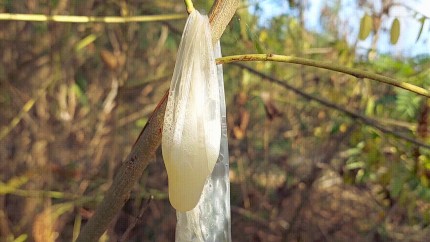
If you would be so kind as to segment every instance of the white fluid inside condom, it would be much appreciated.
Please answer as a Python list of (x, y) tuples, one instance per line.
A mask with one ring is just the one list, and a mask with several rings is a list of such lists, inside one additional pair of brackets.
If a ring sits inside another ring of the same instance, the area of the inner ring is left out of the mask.
[(173, 207), (180, 211), (189, 211), (197, 205), (206, 180), (211, 173), (219, 154), (221, 135), (220, 98), (215, 60), (211, 41), (210, 28), (207, 16), (200, 15), (197, 11), (193, 11), (188, 18), (181, 41), (171, 85), (164, 121), (162, 143), (163, 156), (168, 175), (169, 199)]

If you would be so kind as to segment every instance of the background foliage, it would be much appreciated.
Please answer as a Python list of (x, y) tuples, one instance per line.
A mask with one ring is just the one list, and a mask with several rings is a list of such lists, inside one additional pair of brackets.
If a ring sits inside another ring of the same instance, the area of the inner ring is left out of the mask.
[[(158, 101), (168, 88), (184, 20), (143, 23), (109, 24), (98, 23), (84, 24), (41, 22), (0, 22), (0, 133), (7, 135), (0, 140), (0, 236), (2, 241), (70, 241), (75, 237), (111, 183), (118, 165), (128, 152)], [(224, 65), (228, 118), (231, 170), (232, 230), (234, 241), (407, 241), (423, 241), (430, 236), (430, 151), (383, 133), (374, 127), (360, 123), (339, 111), (325, 107), (314, 101), (303, 98), (236, 65)], [(346, 23), (339, 16), (339, 1), (330, 1), (321, 9), (322, 32), (306, 29), (306, 6), (300, 1), (288, 1), (289, 12), (269, 19), (267, 25), (260, 22), (265, 13), (258, 3), (244, 1), (221, 39), (224, 55), (252, 53), (272, 53), (298, 56), (331, 62), (379, 73), (426, 88), (430, 86), (429, 55), (405, 57), (379, 53), (376, 43), (382, 31), (390, 32), (390, 39), (386, 44), (395, 44), (402, 35), (402, 22), (390, 24), (390, 29), (381, 28), (395, 2), (382, 0), (380, 10), (369, 1), (352, 1), (364, 12), (358, 34), (346, 33), (340, 28)], [(305, 66), (260, 62), (251, 65), (253, 69), (266, 73), (308, 93), (376, 119), (386, 127), (428, 143), (428, 100), (411, 93), (367, 80)], [(167, 175), (159, 152), (147, 169), (123, 210), (102, 240), (117, 241), (143, 211), (142, 215), (128, 237), (129, 241), (173, 241), (176, 215), (167, 198)], [(0, 12), (57, 14), (99, 16), (128, 16), (186, 12), (182, 1), (83, 1), (75, 0), (41, 1), (32, 0), (23, 4), (16, 1), (0, 2)], [(416, 11), (411, 17), (424, 26), (427, 17)], [(208, 10), (211, 3), (204, 1), (195, 1), (196, 8)], [(370, 49), (359, 48), (360, 39), (372, 41)], [(416, 39), (428, 37), (428, 30), (422, 28)]]

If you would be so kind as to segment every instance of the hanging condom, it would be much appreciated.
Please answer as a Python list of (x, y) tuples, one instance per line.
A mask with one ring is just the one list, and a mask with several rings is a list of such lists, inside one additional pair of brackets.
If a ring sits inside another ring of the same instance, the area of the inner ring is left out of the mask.
[(219, 155), (221, 138), (220, 91), (220, 87), (218, 79), (208, 17), (200, 14), (196, 9), (188, 17), (179, 48), (169, 93), (164, 120), (162, 143), (162, 151), (168, 177), (169, 201), (176, 210), (183, 212), (193, 209), (199, 201), (205, 182), (212, 171)]
[[(201, 197), (196, 207), (190, 211), (184, 212), (177, 211), (177, 223), (175, 237), (175, 242), (231, 242), (230, 196), (229, 163), (226, 110), (224, 90), (223, 75), (222, 65), (217, 65), (218, 80), (220, 88), (220, 104), (222, 128), (220, 151), (218, 158), (212, 173), (206, 181)], [(219, 41), (214, 47), (215, 58), (221, 57), (221, 50)]]

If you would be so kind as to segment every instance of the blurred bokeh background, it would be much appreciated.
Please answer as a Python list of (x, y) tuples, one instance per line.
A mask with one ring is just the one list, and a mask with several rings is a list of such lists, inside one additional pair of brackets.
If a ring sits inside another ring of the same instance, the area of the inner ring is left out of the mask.
[[(252, 70), (233, 64), (224, 65), (229, 137), (233, 241), (425, 241), (430, 235), (430, 152), (424, 145), (428, 143), (429, 101), (415, 94), (376, 82), (316, 68), (282, 63), (246, 63)], [(125, 157), (160, 99), (168, 88), (185, 19), (181, 20), (125, 24), (0, 21), (0, 241), (72, 241), (90, 216), (108, 188), (120, 163)], [(324, 1), (274, 0), (252, 1), (243, 0), (221, 40), (223, 55), (254, 53), (273, 53), (321, 60), (381, 74), (428, 89), (430, 85), (430, 12), (429, 1), (359, 0), (332, 0)], [(174, 241), (176, 215), (167, 198), (167, 174), (159, 151), (131, 193), (131, 198), (103, 237), (102, 241), (117, 241), (136, 220), (143, 208), (144, 212), (126, 241)], [(185, 13), (183, 1), (101, 0), (32, 0), (22, 1), (0, 0), (0, 13), (15, 13), (97, 16), (128, 16)], [(213, 1), (194, 1), (197, 9), (208, 12)], [(264, 73), (290, 86), (280, 86), (254, 72)], [(291, 86), (310, 95), (307, 99), (293, 92)], [(396, 136), (408, 136), (422, 145), (417, 145)], [(346, 113), (342, 108), (361, 115), (361, 120)], [(325, 106), (313, 97), (326, 100)]]

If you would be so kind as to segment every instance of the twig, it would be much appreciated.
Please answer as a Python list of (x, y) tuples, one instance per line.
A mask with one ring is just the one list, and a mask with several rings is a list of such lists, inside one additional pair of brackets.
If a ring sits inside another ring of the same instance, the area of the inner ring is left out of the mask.
[(190, 15), (195, 9), (193, 5), (193, 4), (192, 0), (184, 0), (187, 10), (187, 11)]
[(56, 22), (79, 23), (91, 23), (95, 22), (106, 23), (119, 23), (140, 22), (144, 22), (161, 21), (183, 19), (187, 16), (183, 14), (164, 14), (160, 15), (140, 16), (123, 16), (125, 17), (117, 16), (100, 16), (102, 17), (94, 16), (82, 16), (60, 15), (53, 15), (31, 14), (24, 14), (4, 13), (0, 13), (0, 21), (22, 21), (45, 22)]
[(257, 223), (270, 229), (270, 222), (264, 219), (248, 210), (240, 207), (235, 206), (231, 206), (231, 211), (240, 215), (252, 221)]
[(238, 66), (249, 71), (254, 74), (255, 74), (269, 81), (277, 84), (309, 100), (315, 101), (325, 106), (342, 112), (346, 114), (351, 117), (359, 120), (365, 124), (373, 127), (383, 132), (405, 140), (418, 146), (430, 149), (430, 145), (423, 142), (415, 138), (409, 137), (407, 136), (385, 127), (378, 122), (378, 121), (371, 118), (365, 116), (361, 114), (345, 108), (321, 98), (310, 95), (282, 81), (267, 75), (256, 70), (248, 66), (238, 63), (234, 64)]
[(125, 242), (128, 238), (130, 233), (135, 226), (140, 222), (143, 217), (144, 212), (148, 209), (149, 206), (151, 201), (153, 200), (153, 196), (152, 195), (142, 207), (140, 210), (139, 214), (128, 227), (124, 233), (121, 237), (120, 242)]
[(311, 66), (315, 67), (334, 71), (354, 76), (358, 78), (366, 78), (404, 89), (426, 97), (430, 99), (430, 92), (423, 88), (404, 82), (399, 82), (392, 78), (377, 74), (366, 71), (360, 70), (326, 62), (319, 61), (303, 58), (292, 56), (287, 56), (272, 54), (247, 54), (245, 55), (236, 55), (224, 57), (216, 59), (217, 64), (223, 64), (235, 62), (248, 61), (268, 61), (281, 62)]
[(17, 126), (24, 116), (26, 114), (30, 111), (38, 99), (42, 97), (45, 93), (48, 88), (53, 85), (56, 81), (55, 79), (51, 79), (51, 80), (44, 84), (31, 99), (26, 102), (23, 106), (18, 114), (10, 121), (9, 125), (8, 125), (0, 130), (0, 141), (4, 138)]

